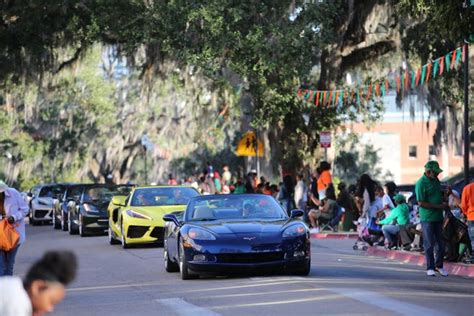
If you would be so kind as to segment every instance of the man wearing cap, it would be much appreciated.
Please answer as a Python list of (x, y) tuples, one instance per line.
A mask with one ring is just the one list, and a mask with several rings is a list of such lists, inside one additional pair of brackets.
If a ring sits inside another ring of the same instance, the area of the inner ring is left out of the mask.
[[(397, 194), (393, 198), (397, 206), (393, 209), (391, 211), (389, 216), (379, 222), (380, 225), (382, 225), (382, 231), (386, 240), (388, 243), (388, 248), (391, 249), (396, 247), (395, 236), (397, 236), (400, 231), (400, 226), (408, 225), (409, 221), (409, 208), (405, 201), (405, 197), (401, 194)], [(392, 224), (395, 220), (396, 224)]]
[(434, 161), (430, 161), (424, 165), (425, 169), (424, 175), (417, 181), (415, 188), (416, 197), (419, 205), (419, 212), (422, 228), (426, 263), (428, 276), (435, 276), (435, 271), (444, 277), (449, 274), (443, 269), (444, 249), (444, 244), (442, 238), (443, 211), (448, 207), (447, 203), (443, 203), (442, 190), (440, 183), (437, 176), (443, 171), (439, 166), (438, 162)]
[(18, 191), (13, 188), (8, 187), (4, 182), (0, 180), (0, 216), (1, 220), (6, 220), (14, 226), (20, 236), (19, 244), (15, 248), (7, 252), (0, 249), (0, 276), (13, 275), (13, 268), (17, 252), (19, 247), (25, 240), (25, 230), (24, 217), (28, 215), (29, 207), (23, 199)]

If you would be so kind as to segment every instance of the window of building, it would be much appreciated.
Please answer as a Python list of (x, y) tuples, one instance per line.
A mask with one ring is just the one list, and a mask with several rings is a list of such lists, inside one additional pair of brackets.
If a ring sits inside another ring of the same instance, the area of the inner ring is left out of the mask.
[(416, 159), (417, 157), (417, 146), (412, 145), (408, 147), (408, 154), (409, 158)]
[(431, 156), (436, 156), (436, 147), (433, 145), (429, 145), (428, 151), (428, 155)]

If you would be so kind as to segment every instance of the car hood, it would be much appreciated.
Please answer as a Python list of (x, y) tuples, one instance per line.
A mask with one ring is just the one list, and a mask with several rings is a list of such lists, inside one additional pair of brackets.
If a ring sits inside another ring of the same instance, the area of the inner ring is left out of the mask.
[(260, 234), (268, 234), (277, 233), (281, 232), (283, 226), (288, 222), (286, 218), (281, 220), (276, 220), (268, 221), (270, 220), (248, 221), (220, 221), (204, 222), (192, 223), (203, 227), (217, 234), (237, 234), (235, 235), (251, 233)]
[(35, 200), (36, 203), (43, 205), (49, 206), (53, 206), (53, 199), (50, 197), (37, 197)]
[(171, 205), (167, 206), (151, 206), (137, 207), (133, 207), (127, 208), (132, 210), (141, 214), (143, 214), (150, 217), (154, 220), (158, 220), (162, 221), (163, 216), (170, 213), (178, 211), (184, 211), (186, 207), (186, 205)]

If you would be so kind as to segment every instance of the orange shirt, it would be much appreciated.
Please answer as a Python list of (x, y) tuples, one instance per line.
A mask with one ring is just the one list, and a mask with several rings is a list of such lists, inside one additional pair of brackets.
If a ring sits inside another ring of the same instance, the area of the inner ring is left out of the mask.
[(322, 190), (325, 190), (330, 183), (332, 183), (332, 177), (331, 173), (327, 170), (324, 170), (320, 175), (317, 181), (317, 186), (318, 192)]
[(465, 186), (462, 193), (461, 206), (461, 208), (464, 214), (466, 214), (468, 222), (469, 221), (474, 221), (474, 182)]

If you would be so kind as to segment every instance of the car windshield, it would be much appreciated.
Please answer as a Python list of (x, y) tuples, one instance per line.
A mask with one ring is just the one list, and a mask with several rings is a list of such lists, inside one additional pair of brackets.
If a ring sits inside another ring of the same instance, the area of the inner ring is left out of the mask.
[(186, 219), (192, 221), (204, 221), (226, 219), (275, 219), (282, 219), (287, 218), (287, 215), (273, 197), (262, 195), (222, 195), (220, 196), (212, 196), (200, 198), (191, 202), (186, 211)]
[(84, 192), (83, 201), (85, 203), (105, 203), (110, 202), (110, 201), (113, 196), (118, 194), (117, 188), (115, 187), (89, 187), (91, 188), (86, 188)]
[(41, 197), (48, 197), (52, 198), (64, 193), (65, 189), (63, 186), (44, 186), (46, 187), (42, 187), (40, 191), (38, 196)]
[(162, 188), (148, 188), (136, 189), (133, 195), (131, 202), (131, 206), (158, 206), (181, 205), (186, 205), (192, 197), (200, 195), (196, 190), (192, 188), (178, 187), (164, 187)]

